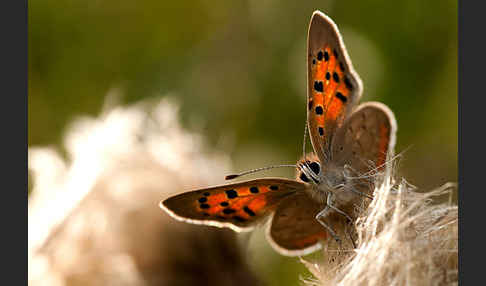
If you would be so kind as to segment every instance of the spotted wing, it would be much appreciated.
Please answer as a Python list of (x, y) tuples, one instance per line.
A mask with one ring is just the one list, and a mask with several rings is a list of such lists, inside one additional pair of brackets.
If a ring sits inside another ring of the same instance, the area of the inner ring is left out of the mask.
[(270, 226), (267, 230), (267, 239), (275, 250), (283, 255), (290, 256), (299, 256), (308, 254), (321, 248), (321, 240), (325, 239), (328, 235), (325, 228), (315, 219), (315, 215), (325, 207), (312, 200), (305, 192), (301, 192), (285, 199), (277, 208), (273, 216)]
[(359, 100), (362, 92), (362, 85), (361, 80), (352, 65), (337, 27), (332, 20), (320, 11), (315, 11), (312, 16), (308, 33), (307, 75), (308, 79), (307, 105), (308, 109), (307, 114), (308, 126), (312, 144), (315, 151), (322, 162), (326, 162), (329, 156), (330, 143), (335, 132)]
[(160, 202), (160, 207), (170, 215), (179, 220), (196, 224), (210, 225), (220, 227), (227, 227), (239, 232), (252, 230), (256, 223), (272, 212), (280, 201), (284, 198), (292, 195), (305, 188), (304, 184), (293, 180), (274, 178), (266, 178), (219, 186), (187, 192), (169, 198)]
[(360, 105), (351, 115), (346, 121), (342, 128), (339, 129), (332, 144), (333, 162), (342, 166), (346, 165), (352, 168), (355, 177), (363, 177), (372, 176), (377, 170), (383, 170), (386, 160), (392, 156), (395, 143), (396, 123), (395, 117), (391, 110), (384, 104), (376, 102), (368, 102)]

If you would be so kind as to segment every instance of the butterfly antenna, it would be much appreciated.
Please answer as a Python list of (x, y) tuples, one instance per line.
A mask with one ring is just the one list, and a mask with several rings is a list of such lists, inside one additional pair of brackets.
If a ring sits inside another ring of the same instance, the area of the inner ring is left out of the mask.
[(303, 146), (303, 155), (304, 161), (308, 161), (306, 159), (306, 153), (305, 148), (306, 150), (306, 145), (307, 129), (307, 122), (306, 120), (304, 131)]
[(246, 171), (236, 174), (227, 175), (225, 178), (225, 180), (229, 180), (246, 175), (262, 171), (276, 168), (287, 167), (291, 167), (296, 168), (296, 165), (284, 164), (280, 165), (277, 165), (264, 167)]

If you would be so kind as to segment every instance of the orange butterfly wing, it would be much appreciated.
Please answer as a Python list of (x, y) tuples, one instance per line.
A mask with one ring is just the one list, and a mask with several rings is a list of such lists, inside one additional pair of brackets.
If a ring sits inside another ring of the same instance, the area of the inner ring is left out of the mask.
[(305, 188), (305, 184), (292, 180), (276, 178), (266, 178), (219, 186), (187, 192), (169, 198), (160, 202), (160, 207), (170, 215), (179, 220), (196, 224), (210, 225), (220, 227), (227, 227), (237, 231), (251, 231), (257, 222), (268, 215), (282, 199), (291, 195)]
[(312, 144), (321, 162), (327, 162), (329, 158), (330, 143), (337, 128), (341, 126), (345, 118), (352, 110), (361, 97), (362, 85), (360, 78), (354, 70), (337, 27), (332, 20), (321, 12), (315, 11), (311, 19), (308, 34), (308, 51), (307, 60), (308, 88), (307, 97), (308, 109), (307, 114), (308, 126)]

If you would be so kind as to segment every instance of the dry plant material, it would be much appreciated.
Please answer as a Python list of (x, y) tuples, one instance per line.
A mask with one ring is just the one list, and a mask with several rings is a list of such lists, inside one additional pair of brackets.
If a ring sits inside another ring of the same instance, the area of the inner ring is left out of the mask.
[(214, 174), (222, 173), (228, 170), (229, 160), (222, 154), (204, 152), (204, 147), (199, 136), (186, 132), (178, 125), (177, 106), (169, 100), (154, 104), (146, 102), (132, 106), (111, 108), (97, 118), (79, 118), (71, 126), (65, 136), (65, 145), (70, 161), (66, 162), (53, 148), (29, 148), (29, 168), (33, 177), (33, 188), (29, 203), (29, 240), (28, 275), (29, 285), (141, 285), (260, 285), (255, 275), (251, 272), (232, 232), (204, 227), (197, 227), (177, 222), (162, 214), (157, 204), (161, 197), (202, 183), (214, 183), (218, 178), (208, 171), (218, 169)]
[(451, 193), (457, 185), (449, 183), (435, 190), (425, 193), (416, 192), (415, 188), (403, 180), (395, 185), (390, 174), (386, 174), (382, 184), (375, 189), (374, 198), (367, 209), (356, 222), (357, 246), (356, 250), (336, 250), (330, 246), (324, 250), (324, 259), (319, 259), (312, 261), (301, 259), (315, 277), (303, 279), (306, 285), (458, 285), (458, 207), (450, 203), (434, 203), (435, 199)]

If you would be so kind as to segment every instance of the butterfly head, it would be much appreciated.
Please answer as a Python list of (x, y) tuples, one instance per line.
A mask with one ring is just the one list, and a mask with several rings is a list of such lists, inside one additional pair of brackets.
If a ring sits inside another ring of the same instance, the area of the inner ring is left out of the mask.
[(306, 183), (318, 185), (319, 184), (321, 180), (320, 176), (321, 172), (321, 168), (320, 163), (319, 161), (303, 160), (304, 161), (299, 161), (297, 164), (298, 174), (297, 176), (298, 180), (302, 181)]
[(345, 168), (335, 166), (330, 162), (324, 166), (322, 166), (320, 160), (314, 155), (307, 155), (306, 158), (299, 160), (296, 165), (297, 169), (297, 180), (311, 185), (313, 189), (322, 191), (324, 193), (342, 190), (347, 186), (350, 185), (348, 181), (348, 176), (346, 176)]

